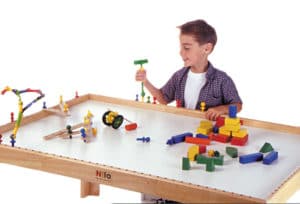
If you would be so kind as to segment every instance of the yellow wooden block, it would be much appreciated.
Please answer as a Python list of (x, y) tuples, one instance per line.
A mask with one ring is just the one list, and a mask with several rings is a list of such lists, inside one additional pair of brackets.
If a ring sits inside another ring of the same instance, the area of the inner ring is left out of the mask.
[(210, 129), (214, 126), (213, 125), (212, 121), (205, 120), (201, 120), (203, 121), (200, 121), (200, 125), (198, 126), (201, 128)]
[(224, 127), (226, 126), (223, 126), (219, 128), (219, 134), (230, 136), (231, 136), (231, 131), (228, 130)]
[(199, 129), (198, 127), (196, 133), (199, 134), (199, 133), (204, 135), (208, 135), (211, 131), (212, 133), (212, 128), (208, 129), (202, 128), (199, 127)]
[(226, 117), (225, 120), (225, 125), (236, 125), (240, 124), (240, 118), (230, 118)]
[(242, 127), (239, 131), (235, 132), (233, 130), (232, 135), (234, 137), (244, 138), (248, 133), (247, 129), (243, 128)]
[(236, 132), (240, 130), (241, 126), (242, 125), (239, 124), (235, 125), (225, 125), (223, 126), (225, 130), (230, 131), (235, 131)]
[(188, 157), (190, 161), (195, 161), (195, 158), (198, 153), (199, 155), (199, 147), (198, 145), (194, 145), (190, 147), (189, 146), (188, 153), (187, 157)]

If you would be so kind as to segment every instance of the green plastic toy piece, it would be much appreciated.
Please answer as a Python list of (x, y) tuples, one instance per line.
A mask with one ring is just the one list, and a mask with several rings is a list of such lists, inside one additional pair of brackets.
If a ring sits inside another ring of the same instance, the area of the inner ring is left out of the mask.
[(136, 65), (142, 65), (149, 62), (148, 61), (147, 59), (143, 59), (141, 60), (135, 60), (134, 63)]

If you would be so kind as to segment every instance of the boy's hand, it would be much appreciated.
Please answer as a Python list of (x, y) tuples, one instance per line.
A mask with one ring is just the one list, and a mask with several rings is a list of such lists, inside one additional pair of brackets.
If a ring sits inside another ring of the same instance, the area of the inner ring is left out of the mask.
[(218, 107), (209, 108), (206, 112), (205, 115), (206, 119), (215, 121), (218, 117), (225, 113), (223, 109), (224, 108), (220, 106)]
[(141, 70), (137, 70), (135, 77), (136, 81), (146, 82), (145, 81), (147, 80), (146, 71), (145, 69)]

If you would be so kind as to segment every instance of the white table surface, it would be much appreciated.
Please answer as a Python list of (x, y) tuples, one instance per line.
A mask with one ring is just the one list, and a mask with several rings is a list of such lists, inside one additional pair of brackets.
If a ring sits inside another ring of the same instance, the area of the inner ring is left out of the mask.
[[(300, 166), (300, 136), (244, 126), (249, 131), (249, 140), (246, 146), (241, 147), (237, 146), (240, 155), (258, 152), (265, 142), (269, 142), (279, 154), (279, 159), (270, 165), (265, 165), (260, 162), (245, 164), (240, 164), (237, 158), (230, 158), (225, 151), (225, 147), (232, 145), (213, 141), (206, 149), (218, 150), (224, 156), (224, 166), (215, 166), (215, 172), (205, 172), (205, 165), (192, 162), (192, 169), (188, 171), (182, 171), (182, 157), (187, 156), (187, 150), (193, 144), (181, 143), (170, 146), (165, 143), (172, 136), (186, 132), (191, 132), (195, 133), (200, 121), (199, 118), (178, 115), (156, 111), (93, 101), (87, 101), (71, 108), (71, 117), (63, 118), (59, 116), (53, 115), (27, 125), (21, 126), (17, 135), (16, 146), (58, 155), (119, 168), (170, 179), (217, 189), (262, 199), (266, 199)], [(84, 143), (80, 138), (66, 139), (56, 138), (45, 142), (44, 136), (64, 128), (68, 124), (76, 124), (82, 121), (89, 109), (94, 115), (94, 124), (98, 131), (97, 137), (89, 143)], [(139, 125), (135, 131), (126, 131), (124, 127), (127, 121), (117, 130), (102, 123), (102, 114), (109, 109), (115, 111)], [(135, 139), (143, 136), (152, 138), (150, 143), (144, 143)], [(3, 143), (8, 144), (10, 131), (4, 134)]]

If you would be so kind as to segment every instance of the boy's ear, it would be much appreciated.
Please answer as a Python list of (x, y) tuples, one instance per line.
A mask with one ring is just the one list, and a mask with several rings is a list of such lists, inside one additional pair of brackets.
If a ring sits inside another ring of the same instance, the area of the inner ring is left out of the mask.
[(212, 43), (206, 43), (205, 48), (204, 50), (206, 54), (210, 54), (212, 52), (213, 48), (213, 47)]

